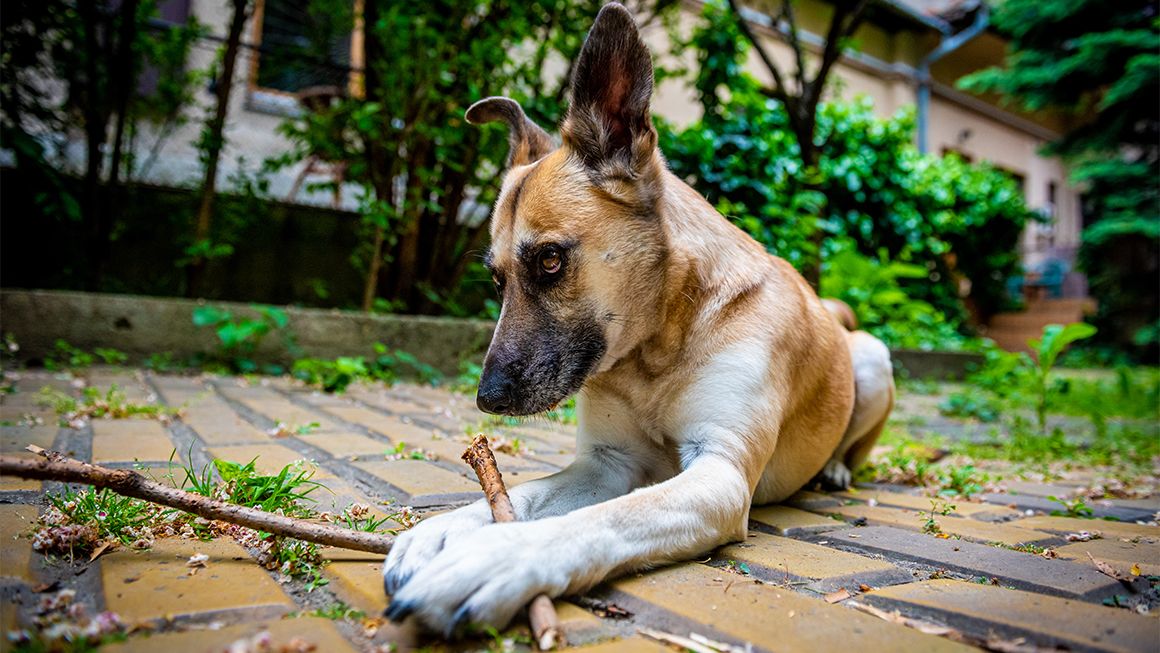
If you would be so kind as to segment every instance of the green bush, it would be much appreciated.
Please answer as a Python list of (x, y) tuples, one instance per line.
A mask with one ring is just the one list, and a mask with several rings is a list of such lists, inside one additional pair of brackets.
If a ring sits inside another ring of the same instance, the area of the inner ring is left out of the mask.
[(925, 267), (902, 261), (890, 261), (882, 249), (877, 260), (858, 254), (851, 246), (828, 257), (823, 263), (820, 288), (822, 296), (838, 298), (848, 304), (858, 317), (860, 327), (880, 338), (889, 346), (897, 348), (920, 349), (976, 349), (981, 347), (981, 341), (961, 335), (954, 324), (928, 302), (910, 297), (901, 284), (908, 280), (927, 278)]
[(691, 183), (730, 219), (776, 254), (799, 267), (812, 256), (811, 235), (820, 227), (828, 237), (821, 253), (824, 260), (852, 241), (861, 253), (877, 257), (882, 249), (890, 260), (906, 260), (925, 272), (899, 279), (899, 286), (909, 297), (929, 303), (955, 326), (967, 316), (960, 295), (961, 279), (970, 280), (970, 298), (984, 316), (1007, 307), (1005, 280), (1019, 272), (1017, 239), (1026, 224), (1038, 216), (1025, 206), (1017, 184), (1005, 173), (987, 164), (968, 164), (955, 157), (921, 156), (913, 146), (913, 113), (906, 110), (886, 119), (876, 117), (870, 100), (861, 96), (849, 102), (825, 102), (818, 108), (818, 139), (824, 143), (817, 171), (808, 174), (801, 168), (799, 148), (790, 130), (784, 105), (763, 95), (759, 84), (740, 70), (746, 47), (743, 39), (726, 38), (735, 28), (729, 13), (707, 3), (705, 24), (695, 32), (690, 45), (698, 52), (700, 67), (694, 82), (705, 111), (702, 119), (682, 129), (661, 122), (661, 146), (674, 172)]

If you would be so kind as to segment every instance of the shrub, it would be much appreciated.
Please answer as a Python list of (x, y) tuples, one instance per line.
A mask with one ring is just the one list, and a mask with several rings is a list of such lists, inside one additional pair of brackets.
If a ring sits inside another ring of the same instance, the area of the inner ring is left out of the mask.
[(799, 267), (811, 256), (811, 235), (820, 227), (829, 238), (823, 246), (823, 260), (853, 242), (861, 253), (876, 257), (885, 249), (887, 259), (908, 261), (925, 273), (898, 278), (898, 286), (910, 297), (927, 302), (957, 325), (966, 315), (960, 289), (968, 287), (971, 299), (984, 316), (1007, 307), (1003, 281), (1018, 272), (1017, 238), (1028, 221), (1037, 218), (1025, 205), (1015, 180), (993, 166), (968, 164), (958, 158), (921, 156), (912, 145), (914, 122), (912, 111), (902, 111), (887, 119), (875, 117), (869, 98), (822, 103), (818, 116), (818, 139), (824, 142), (817, 172), (806, 174), (782, 104), (765, 96), (754, 79), (740, 71), (746, 47), (743, 40), (719, 38), (730, 29), (732, 18), (712, 5), (706, 5), (706, 23), (695, 32), (690, 45), (699, 51), (700, 70), (694, 81), (705, 110), (702, 119), (681, 130), (661, 122), (661, 146), (674, 172), (691, 183), (722, 212), (771, 251)]

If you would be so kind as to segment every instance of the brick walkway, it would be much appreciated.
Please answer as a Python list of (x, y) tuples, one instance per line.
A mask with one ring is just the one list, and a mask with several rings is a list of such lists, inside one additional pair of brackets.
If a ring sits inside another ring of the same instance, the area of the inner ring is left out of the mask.
[[(904, 488), (865, 488), (848, 493), (801, 492), (784, 505), (753, 509), (748, 541), (724, 547), (704, 559), (610, 582), (584, 597), (557, 602), (569, 643), (589, 651), (671, 651), (641, 631), (701, 637), (759, 651), (949, 651), (987, 642), (996, 650), (1155, 651), (1160, 645), (1160, 617), (1104, 605), (1148, 586), (1148, 575), (1160, 575), (1160, 529), (1153, 520), (1160, 498), (1103, 503), (1100, 509), (1128, 521), (1097, 521), (1047, 516), (1044, 498), (1068, 487), (1022, 483), (1015, 494), (989, 495), (980, 504), (957, 500), (955, 512), (937, 519), (946, 539), (923, 533), (921, 511), (930, 511), (931, 501)], [(303, 458), (317, 462), (317, 476), (333, 493), (317, 493), (328, 511), (358, 502), (380, 507), (388, 500), (428, 511), (459, 505), (480, 496), (474, 479), (459, 459), (469, 432), (483, 428), (522, 440), (519, 455), (497, 455), (506, 480), (513, 485), (551, 473), (569, 461), (573, 447), (572, 427), (538, 421), (512, 427), (483, 426), (471, 398), (420, 386), (354, 387), (341, 397), (318, 394), (278, 378), (254, 386), (236, 379), (169, 376), (120, 370), (92, 370), (88, 382), (102, 389), (116, 383), (132, 399), (185, 407), (183, 418), (166, 426), (151, 420), (95, 420), (81, 429), (55, 427), (57, 416), (36, 404), (36, 391), (45, 384), (76, 394), (70, 382), (44, 373), (22, 373), (14, 393), (3, 397), (1, 451), (20, 456), (28, 443), (112, 466), (164, 468), (171, 453), (198, 469), (217, 457), (244, 463), (257, 456), (258, 470), (270, 472)], [(330, 583), (309, 593), (300, 583), (280, 583), (233, 540), (159, 539), (150, 551), (113, 550), (91, 563), (48, 560), (33, 551), (26, 535), (52, 484), (0, 478), (0, 624), (6, 632), (24, 626), (45, 598), (62, 589), (72, 589), (89, 614), (113, 610), (124, 623), (150, 625), (102, 651), (215, 651), (266, 630), (276, 643), (309, 641), (319, 651), (373, 650), (387, 643), (405, 649), (430, 643), (408, 629), (353, 620), (293, 616), (341, 601), (374, 617), (384, 608), (378, 556), (330, 550), (324, 573)], [(434, 454), (435, 460), (386, 459), (398, 443)], [(469, 639), (453, 649), (494, 649), (513, 644), (500, 638)], [(292, 427), (317, 424), (310, 432), (276, 439), (267, 432), (279, 422)], [(192, 577), (184, 562), (197, 553), (209, 555), (208, 567)], [(1098, 570), (1089, 554), (1133, 580), (1121, 582)], [(1068, 544), (1067, 534), (1099, 530), (1103, 539)], [(1054, 560), (1012, 547), (1019, 545), (1055, 548)]]

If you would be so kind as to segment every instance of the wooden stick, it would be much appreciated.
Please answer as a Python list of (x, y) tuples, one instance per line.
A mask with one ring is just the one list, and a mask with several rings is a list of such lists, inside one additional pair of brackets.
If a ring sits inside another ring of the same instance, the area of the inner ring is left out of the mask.
[(43, 457), (36, 459), (24, 459), (0, 455), (0, 476), (14, 476), (22, 478), (86, 484), (109, 489), (122, 495), (143, 500), (184, 511), (211, 520), (218, 520), (278, 535), (340, 548), (383, 554), (388, 554), (394, 538), (386, 535), (357, 531), (336, 526), (283, 516), (252, 508), (227, 503), (157, 483), (132, 470), (112, 469), (67, 458), (57, 452), (40, 452)]
[[(478, 477), (491, 509), (495, 523), (517, 521), (514, 508), (508, 495), (486, 436), (478, 434), (461, 458), (472, 467)], [(541, 594), (534, 597), (528, 607), (529, 620), (533, 634), (540, 650), (551, 650), (563, 642), (557, 615), (551, 600), (547, 595)]]

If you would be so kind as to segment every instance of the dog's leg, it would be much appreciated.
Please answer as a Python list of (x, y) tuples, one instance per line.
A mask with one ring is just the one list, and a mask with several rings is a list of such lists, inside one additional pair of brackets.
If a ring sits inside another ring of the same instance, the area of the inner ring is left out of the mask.
[(743, 539), (747, 532), (747, 519), (752, 491), (764, 461), (743, 465), (729, 456), (704, 452), (688, 462), (685, 471), (668, 480), (602, 503), (538, 521), (488, 525), (446, 544), (443, 551), (422, 568), (394, 595), (387, 616), (397, 620), (414, 613), (427, 626), (448, 634), (467, 621), (503, 626), (537, 593), (553, 596), (584, 591), (612, 574), (691, 557), (727, 541)]
[[(578, 508), (623, 495), (642, 484), (645, 478), (642, 462), (648, 458), (627, 454), (622, 450), (606, 443), (587, 442), (573, 463), (559, 473), (511, 488), (509, 492), (519, 521), (530, 521), (544, 517), (564, 514)], [(464, 536), (493, 521), (487, 500), (481, 500), (457, 510), (425, 520), (399, 536), (385, 562), (383, 570), (384, 586), (387, 593), (392, 594), (442, 550)]]
[(823, 482), (835, 488), (843, 489), (849, 486), (852, 479), (852, 472), (863, 463), (880, 435), (893, 406), (894, 394), (893, 372), (888, 350), (882, 342), (865, 332), (859, 331), (848, 334), (848, 342), (853, 362), (856, 391), (854, 410), (841, 443), (819, 475)]

